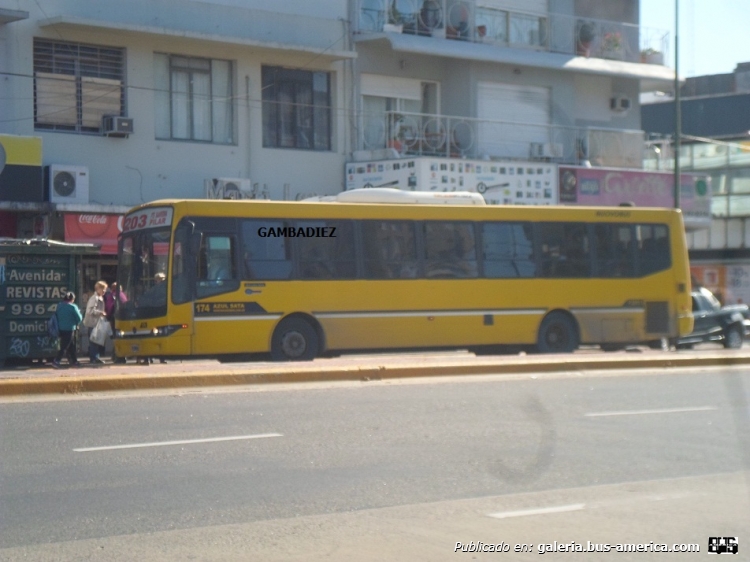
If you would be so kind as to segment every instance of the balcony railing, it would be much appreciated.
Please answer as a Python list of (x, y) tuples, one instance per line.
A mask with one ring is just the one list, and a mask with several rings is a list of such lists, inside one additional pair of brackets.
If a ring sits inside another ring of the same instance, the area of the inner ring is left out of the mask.
[[(680, 165), (683, 170), (707, 172), (732, 168), (741, 168), (750, 166), (750, 143), (744, 142), (729, 142), (686, 135), (682, 135), (683, 143), (680, 148)], [(652, 170), (674, 170), (674, 151), (671, 139), (662, 139), (650, 140), (645, 143), (644, 160), (644, 168)], [(686, 140), (691, 144), (685, 144)]]
[(549, 125), (403, 112), (386, 112), (386, 113), (363, 115), (359, 146), (361, 150), (393, 149), (400, 156), (425, 156), (482, 159), (541, 160), (572, 164), (588, 162), (595, 166), (643, 168), (644, 131)]
[(525, 48), (581, 56), (664, 65), (666, 58), (669, 37), (667, 32), (626, 23), (594, 19), (554, 13), (538, 14), (478, 6), (470, 0), (359, 0), (359, 12), (358, 31), (362, 33), (385, 31), (491, 44), (503, 47)]

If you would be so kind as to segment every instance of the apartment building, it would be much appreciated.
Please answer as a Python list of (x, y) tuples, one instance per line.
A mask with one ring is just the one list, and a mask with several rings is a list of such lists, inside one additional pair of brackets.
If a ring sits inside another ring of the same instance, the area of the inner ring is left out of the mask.
[[(639, 1), (601, 2), (587, 0), (358, 0), (354, 40), (357, 52), (358, 85), (363, 118), (358, 138), (360, 150), (391, 146), (417, 155), (435, 154), (473, 158), (512, 159), (545, 158), (574, 165), (585, 160), (599, 166), (641, 168), (643, 134), (640, 128), (639, 93), (668, 87), (675, 75), (662, 64), (668, 36), (663, 32), (639, 28)], [(406, 124), (412, 139), (395, 138)]]

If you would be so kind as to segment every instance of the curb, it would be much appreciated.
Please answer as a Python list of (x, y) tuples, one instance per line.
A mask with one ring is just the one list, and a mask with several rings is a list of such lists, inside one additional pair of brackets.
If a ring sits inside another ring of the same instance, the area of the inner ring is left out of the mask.
[(720, 366), (750, 365), (750, 356), (731, 355), (723, 356), (717, 354), (705, 356), (630, 358), (626, 359), (593, 357), (584, 358), (560, 357), (540, 359), (535, 357), (522, 359), (514, 358), (499, 361), (495, 359), (469, 363), (445, 361), (421, 364), (417, 366), (396, 366), (373, 365), (353, 367), (332, 366), (328, 367), (299, 364), (262, 370), (250, 367), (248, 372), (213, 371), (194, 373), (136, 374), (5, 379), (0, 380), (0, 396), (12, 396), (42, 394), (75, 394), (93, 392), (181, 388), (279, 383), (358, 381), (457, 375), (546, 373), (570, 371)]

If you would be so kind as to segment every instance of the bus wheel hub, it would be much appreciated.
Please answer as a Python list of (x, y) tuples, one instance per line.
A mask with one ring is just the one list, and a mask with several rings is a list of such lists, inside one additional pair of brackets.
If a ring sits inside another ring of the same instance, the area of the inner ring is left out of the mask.
[(307, 347), (305, 337), (300, 333), (296, 331), (292, 331), (284, 334), (281, 344), (284, 354), (290, 357), (297, 357), (303, 355)]

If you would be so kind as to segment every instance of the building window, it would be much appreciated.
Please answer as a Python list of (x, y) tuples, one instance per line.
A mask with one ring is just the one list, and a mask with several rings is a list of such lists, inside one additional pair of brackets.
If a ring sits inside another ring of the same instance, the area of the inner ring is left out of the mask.
[(328, 73), (270, 67), (262, 67), (263, 113), (263, 146), (274, 148), (293, 148), (326, 151), (331, 149), (331, 138), (330, 77)]
[(102, 117), (106, 115), (125, 115), (124, 75), (125, 49), (39, 39), (34, 39), (34, 128), (80, 132), (100, 133), (102, 124)]
[(156, 139), (201, 141), (219, 144), (234, 144), (234, 123), (232, 98), (233, 86), (232, 65), (231, 61), (198, 58), (155, 53), (155, 60), (155, 101)]

